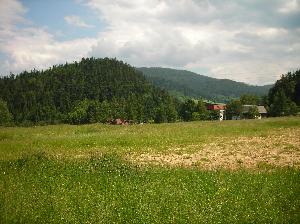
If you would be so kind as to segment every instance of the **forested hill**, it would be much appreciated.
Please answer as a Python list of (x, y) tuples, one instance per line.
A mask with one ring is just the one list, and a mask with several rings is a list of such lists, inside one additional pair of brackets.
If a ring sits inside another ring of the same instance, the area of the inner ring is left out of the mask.
[(42, 122), (49, 123), (63, 122), (74, 123), (83, 123), (104, 122), (116, 118), (122, 118), (142, 122), (152, 120), (158, 122), (174, 121), (177, 115), (172, 97), (167, 92), (155, 87), (145, 79), (142, 73), (125, 63), (112, 59), (105, 58), (101, 59), (88, 58), (76, 63), (54, 66), (46, 71), (40, 71), (34, 70), (30, 72), (23, 72), (19, 75), (0, 78), (0, 100), (3, 105), (7, 105), (9, 111), (12, 115), (15, 123), (31, 122), (36, 123)]
[(254, 94), (260, 96), (269, 94), (268, 92), (272, 85), (258, 86), (247, 85), (247, 84), (226, 79), (217, 79), (197, 74), (189, 71), (172, 69), (168, 68), (161, 68), (155, 67), (149, 68), (143, 67), (141, 68), (136, 68), (140, 71), (142, 71), (149, 81), (150, 80), (154, 84), (159, 87), (165, 89), (174, 94), (188, 96), (196, 98), (203, 97), (207, 99), (224, 102), (228, 101), (231, 98), (235, 98), (239, 97), (244, 94)]

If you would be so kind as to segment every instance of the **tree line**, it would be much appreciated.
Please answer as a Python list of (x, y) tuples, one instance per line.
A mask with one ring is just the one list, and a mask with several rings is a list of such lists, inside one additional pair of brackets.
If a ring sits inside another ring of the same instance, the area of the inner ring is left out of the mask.
[(232, 100), (227, 104), (227, 108), (226, 113), (229, 118), (233, 116), (245, 116), (248, 118), (255, 118), (259, 114), (256, 107), (250, 108), (247, 114), (243, 114), (243, 105), (247, 104), (250, 105), (261, 105), (265, 106), (269, 116), (273, 117), (284, 116), (297, 115), (300, 110), (300, 70), (296, 70), (295, 72), (289, 72), (286, 74), (281, 76), (281, 78), (275, 82), (274, 86), (270, 88), (268, 95), (260, 97), (253, 95), (241, 95), (240, 99)]
[[(107, 123), (118, 118), (129, 120), (136, 123), (144, 122), (151, 123), (173, 122), (177, 120), (189, 121), (204, 120), (219, 120), (219, 111), (208, 111), (203, 100), (186, 99), (182, 102), (169, 94), (169, 93), (154, 86), (146, 79), (142, 73), (129, 65), (115, 59), (103, 58), (105, 59), (84, 58), (79, 62), (55, 66), (44, 71), (33, 70), (29, 72), (25, 71), (16, 76), (12, 74), (9, 76), (0, 78), (0, 125), (15, 124), (27, 125), (36, 124), (55, 124), (60, 123), (81, 124), (102, 122)], [(299, 112), (300, 100), (300, 70), (283, 75), (270, 90), (267, 96), (261, 97), (247, 94), (242, 96), (238, 99), (232, 100), (227, 104), (226, 114), (227, 118), (243, 115), (242, 105), (264, 105), (267, 109), (270, 116), (281, 116), (294, 115)], [(248, 112), (247, 117), (252, 118), (258, 115), (257, 107), (252, 107)]]

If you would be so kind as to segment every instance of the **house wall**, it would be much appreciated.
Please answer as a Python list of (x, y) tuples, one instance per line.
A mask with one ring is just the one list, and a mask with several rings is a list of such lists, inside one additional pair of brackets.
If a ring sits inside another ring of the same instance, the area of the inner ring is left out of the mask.
[(219, 119), (220, 121), (225, 120), (225, 110), (220, 110), (220, 118)]

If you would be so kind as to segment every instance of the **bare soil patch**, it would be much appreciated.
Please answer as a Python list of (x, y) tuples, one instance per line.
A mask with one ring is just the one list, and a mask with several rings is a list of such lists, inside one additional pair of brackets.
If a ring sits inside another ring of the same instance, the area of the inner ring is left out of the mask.
[[(154, 154), (150, 153), (138, 154), (130, 156), (129, 160), (141, 165), (153, 164), (167, 166), (185, 166), (187, 167), (196, 166), (206, 170), (221, 169), (219, 168), (234, 170), (243, 168), (250, 169), (264, 168), (283, 167), (289, 167), (300, 168), (300, 128), (291, 128), (289, 129), (280, 129), (276, 131), (268, 133), (268, 135), (262, 137), (258, 136), (252, 137), (244, 136), (235, 138), (229, 137), (225, 138), (225, 137), (216, 138), (213, 142), (199, 146), (195, 145), (182, 147), (175, 147), (169, 150), (171, 153), (160, 153)], [(190, 153), (179, 153), (182, 151), (187, 152), (186, 148), (190, 148), (190, 146), (194, 148), (196, 152)]]

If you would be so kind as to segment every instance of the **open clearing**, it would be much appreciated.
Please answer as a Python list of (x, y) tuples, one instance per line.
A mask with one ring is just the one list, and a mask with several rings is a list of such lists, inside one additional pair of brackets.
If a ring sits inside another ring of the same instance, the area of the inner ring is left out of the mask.
[[(150, 163), (158, 165), (183, 166), (196, 166), (202, 169), (206, 169), (210, 170), (219, 168), (234, 170), (242, 168), (251, 169), (258, 169), (263, 166), (276, 167), (292, 167), (299, 168), (300, 164), (300, 128), (293, 128), (289, 129), (280, 129), (275, 132), (270, 132), (268, 136), (262, 137), (258, 136), (250, 137), (241, 136), (233, 139), (232, 137), (216, 137), (212, 142), (201, 145), (190, 145), (185, 147), (171, 148), (169, 153), (160, 154), (158, 153), (146, 153), (130, 158), (131, 160), (141, 164), (146, 164)], [(192, 153), (187, 153), (188, 151), (192, 151)]]
[(98, 124), (77, 126), (65, 125), (0, 128), (0, 223), (300, 223), (300, 117), (255, 120), (212, 122), (197, 122), (151, 125), (116, 126)]
[(207, 170), (223, 168), (233, 170), (242, 168), (255, 169), (261, 166), (278, 167), (289, 167), (300, 168), (300, 118), (272, 118), (274, 119), (213, 122), (198, 122), (150, 125), (117, 126), (105, 125), (91, 125), (73, 126), (69, 125), (43, 126), (24, 128), (0, 128), (0, 160), (15, 160), (32, 154), (43, 153), (56, 159), (87, 159), (93, 156), (100, 156), (107, 153), (114, 153), (138, 165), (191, 166)]

